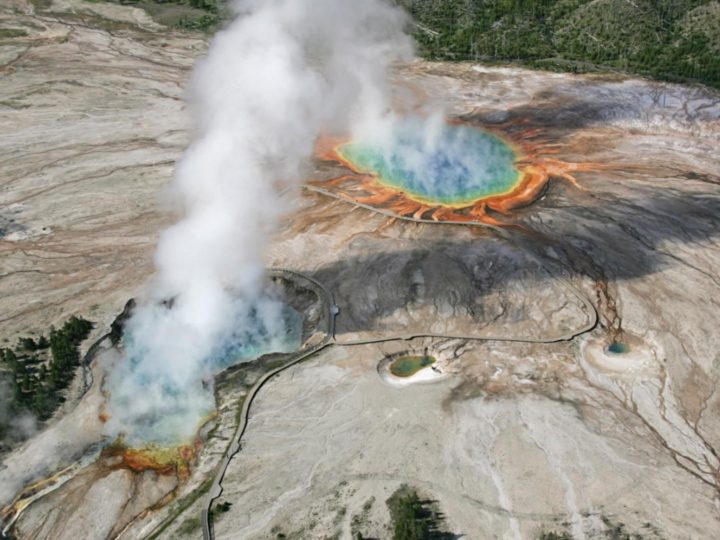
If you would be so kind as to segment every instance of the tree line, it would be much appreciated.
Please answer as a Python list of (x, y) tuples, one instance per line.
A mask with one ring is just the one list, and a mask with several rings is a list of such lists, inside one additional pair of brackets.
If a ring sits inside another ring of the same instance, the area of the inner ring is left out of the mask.
[(80, 355), (80, 345), (87, 337), (93, 327), (92, 323), (80, 317), (71, 316), (60, 329), (50, 328), (49, 337), (42, 335), (38, 338), (22, 337), (14, 348), (0, 348), (0, 366), (9, 389), (9, 395), (5, 397), (6, 418), (0, 418), (0, 438), (4, 438), (10, 425), (9, 419), (24, 412), (30, 412), (40, 420), (47, 420), (64, 400), (62, 393), (69, 385), (81, 360)]
[(587, 0), (398, 0), (418, 24), (415, 34), (422, 55), (435, 59), (501, 62), (514, 61), (541, 68), (577, 71), (604, 69), (632, 72), (672, 81), (697, 81), (720, 88), (720, 15), (709, 0), (636, 0), (632, 3), (621, 0), (594, 2)]

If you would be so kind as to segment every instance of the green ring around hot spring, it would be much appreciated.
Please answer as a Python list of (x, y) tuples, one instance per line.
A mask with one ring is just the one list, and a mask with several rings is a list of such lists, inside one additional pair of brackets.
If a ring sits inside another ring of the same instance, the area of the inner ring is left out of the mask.
[[(342, 159), (351, 165), (355, 171), (375, 177), (379, 184), (402, 192), (415, 201), (426, 204), (460, 208), (469, 206), (481, 200), (510, 194), (519, 186), (524, 174), (515, 167), (519, 155), (514, 146), (493, 133), (473, 127), (448, 125), (445, 132), (449, 133), (453, 130), (465, 130), (465, 134), (470, 136), (469, 144), (475, 142), (485, 150), (490, 150), (494, 160), (491, 164), (483, 163), (478, 164), (491, 169), (483, 171), (484, 177), (466, 178), (468, 185), (462, 187), (462, 177), (451, 177), (449, 181), (450, 193), (441, 193), (437, 191), (430, 193), (412, 187), (404, 176), (405, 171), (389, 164), (370, 145), (357, 141), (350, 141), (339, 146), (336, 151)], [(434, 172), (439, 178), (442, 172), (442, 164)], [(472, 154), (473, 148), (470, 144), (466, 150)]]

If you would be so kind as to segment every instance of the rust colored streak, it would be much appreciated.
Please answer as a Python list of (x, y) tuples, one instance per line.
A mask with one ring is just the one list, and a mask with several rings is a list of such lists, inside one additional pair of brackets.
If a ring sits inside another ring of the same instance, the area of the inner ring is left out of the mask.
[(469, 119), (452, 119), (447, 122), (452, 125), (472, 125), (496, 135), (511, 145), (518, 156), (515, 165), (521, 176), (513, 189), (501, 195), (485, 197), (463, 206), (456, 206), (417, 199), (399, 189), (382, 184), (375, 175), (360, 171), (339, 153), (339, 147), (349, 142), (347, 138), (322, 136), (318, 139), (315, 149), (315, 157), (322, 161), (337, 163), (350, 172), (329, 180), (311, 182), (345, 199), (374, 207), (405, 217), (462, 223), (472, 222), (500, 226), (508, 226), (512, 224), (490, 216), (489, 210), (509, 217), (514, 209), (530, 205), (538, 199), (552, 178), (566, 181), (578, 189), (584, 189), (575, 178), (574, 173), (586, 172), (614, 168), (610, 165), (597, 163), (571, 163), (550, 156), (559, 154), (562, 150), (562, 144), (544, 139), (542, 128), (530, 127), (524, 119), (517, 119), (501, 124), (482, 126)]
[(103, 458), (120, 458), (120, 462), (113, 467), (126, 468), (136, 472), (151, 470), (162, 475), (176, 475), (181, 481), (189, 477), (190, 465), (196, 455), (196, 445), (182, 445), (176, 448), (168, 449), (142, 448), (138, 449), (119, 446), (105, 448), (101, 454)]

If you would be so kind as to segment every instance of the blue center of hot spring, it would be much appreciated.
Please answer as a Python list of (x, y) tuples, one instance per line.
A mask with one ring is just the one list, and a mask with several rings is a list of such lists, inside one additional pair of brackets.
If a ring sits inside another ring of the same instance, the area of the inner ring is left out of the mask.
[(423, 202), (455, 206), (468, 205), (480, 199), (505, 194), (511, 191), (520, 181), (521, 175), (515, 166), (516, 154), (510, 146), (494, 134), (473, 127), (445, 124), (429, 130), (421, 119), (412, 119), (398, 123), (393, 130), (390, 139), (381, 141), (357, 140), (341, 146), (338, 151), (342, 157), (351, 163), (358, 171), (376, 175), (380, 183), (404, 192), (411, 197)]
[(151, 305), (140, 311), (142, 317), (130, 320), (124, 339), (126, 359), (109, 373), (107, 381), (110, 392), (111, 423), (114, 415), (126, 443), (139, 446), (150, 443), (172, 446), (190, 440), (203, 420), (215, 407), (215, 400), (210, 382), (213, 376), (232, 365), (257, 358), (268, 353), (287, 353), (301, 349), (303, 315), (287, 305), (276, 302), (264, 302), (264, 307), (248, 306), (241, 299), (237, 299), (234, 312), (229, 314), (228, 328), (203, 358), (190, 357), (193, 362), (177, 362), (177, 356), (162, 356), (163, 348), (157, 349), (152, 346), (155, 330), (172, 312), (162, 304)]

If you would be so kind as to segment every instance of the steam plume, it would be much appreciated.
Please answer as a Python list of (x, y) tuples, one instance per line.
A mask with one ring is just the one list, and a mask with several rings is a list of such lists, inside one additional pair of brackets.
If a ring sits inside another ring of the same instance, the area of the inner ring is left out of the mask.
[[(188, 439), (194, 432), (202, 415), (213, 409), (212, 393), (202, 385), (221, 364), (222, 347), (233, 341), (255, 351), (282, 348), (287, 341), (280, 303), (263, 295), (263, 250), (284, 208), (280, 192), (299, 185), (304, 164), (311, 154), (315, 137), (324, 131), (346, 132), (380, 121), (387, 112), (385, 75), (390, 63), (411, 55), (411, 41), (403, 34), (404, 14), (384, 0), (251, 0), (236, 2), (237, 20), (214, 37), (208, 56), (197, 65), (191, 84), (191, 97), (195, 108), (196, 138), (179, 164), (173, 188), (185, 216), (161, 235), (156, 255), (157, 273), (146, 302), (138, 308), (127, 326), (127, 352), (125, 361), (114, 366), (108, 378), (110, 433), (126, 432), (131, 439), (167, 442)], [(172, 298), (172, 310), (160, 302)]]

